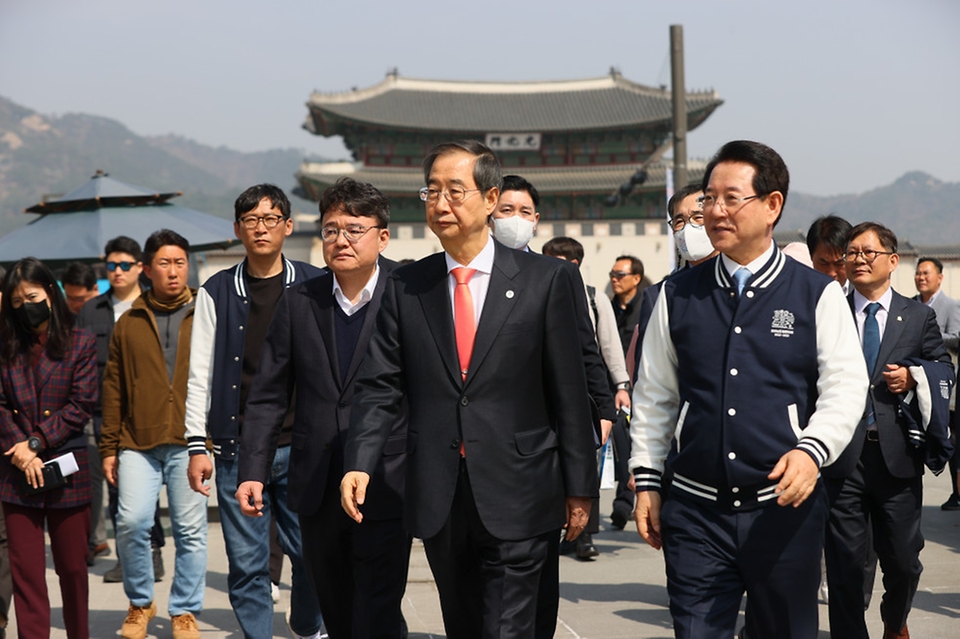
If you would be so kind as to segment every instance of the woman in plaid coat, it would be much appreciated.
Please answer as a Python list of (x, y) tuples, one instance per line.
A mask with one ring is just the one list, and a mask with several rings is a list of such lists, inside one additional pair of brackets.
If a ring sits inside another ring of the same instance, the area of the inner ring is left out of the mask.
[[(52, 272), (36, 258), (26, 258), (17, 263), (4, 279), (0, 304), (0, 452), (0, 501), (5, 515), (19, 637), (50, 637), (50, 609), (45, 580), (44, 524), (49, 532), (54, 565), (59, 576), (67, 637), (81, 639), (89, 638), (86, 552), (90, 525), (91, 487), (84, 426), (91, 417), (98, 393), (95, 338), (91, 333), (73, 327), (73, 318)], [(37, 488), (44, 480), (41, 472), (44, 462), (72, 453), (80, 470), (66, 477), (63, 486), (35, 493), (28, 492), (28, 485)]]

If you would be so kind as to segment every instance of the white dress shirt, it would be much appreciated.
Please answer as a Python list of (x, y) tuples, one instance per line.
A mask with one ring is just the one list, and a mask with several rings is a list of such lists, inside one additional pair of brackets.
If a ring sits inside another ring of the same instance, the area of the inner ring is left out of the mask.
[(448, 289), (452, 315), (455, 320), (454, 292), (456, 285), (456, 279), (450, 272), (455, 268), (465, 267), (477, 270), (468, 283), (473, 302), (476, 326), (479, 326), (482, 309), (487, 292), (492, 271), (495, 252), (494, 241), (488, 234), (487, 243), (477, 256), (467, 265), (463, 265), (457, 262), (449, 253), (445, 253), (448, 276)]
[(758, 273), (770, 258), (774, 250), (774, 244), (772, 240), (767, 249), (758, 257), (749, 263), (744, 265), (740, 264), (725, 254), (721, 254), (721, 259), (728, 274), (733, 278), (733, 274), (742, 267), (750, 271), (751, 275)]
[[(879, 334), (882, 341), (888, 317), (890, 306), (892, 302), (892, 287), (888, 287), (884, 294), (876, 301), (880, 303), (881, 307), (876, 314), (879, 330)], [(866, 316), (865, 307), (872, 302), (859, 293), (861, 292), (854, 290), (854, 303), (855, 317), (860, 338), (861, 348), (863, 344), (863, 330)]]
[(336, 300), (341, 309), (347, 316), (351, 316), (371, 301), (380, 274), (379, 263), (377, 263), (373, 274), (363, 288), (356, 303), (352, 303), (344, 294), (339, 284), (336, 274), (334, 274), (333, 281), (333, 293)]

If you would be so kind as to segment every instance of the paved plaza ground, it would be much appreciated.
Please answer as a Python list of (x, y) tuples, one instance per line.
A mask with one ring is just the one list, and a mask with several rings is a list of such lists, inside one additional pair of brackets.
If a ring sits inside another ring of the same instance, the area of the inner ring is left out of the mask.
[[(625, 531), (612, 530), (604, 516), (604, 529), (594, 538), (601, 555), (595, 562), (581, 562), (569, 557), (561, 558), (560, 618), (557, 638), (662, 638), (673, 637), (661, 554), (642, 543), (632, 525)], [(960, 636), (960, 512), (942, 512), (939, 507), (949, 493), (950, 483), (946, 474), (936, 477), (926, 475), (923, 528), (927, 544), (921, 556), (925, 569), (909, 621), (912, 636), (922, 639), (954, 638)], [(228, 600), (226, 584), (226, 562), (219, 523), (210, 522), (206, 606), (198, 621), (205, 639), (242, 639)], [(403, 606), (413, 639), (444, 637), (436, 589), (420, 545), (415, 541), (408, 586)], [(91, 636), (97, 639), (116, 637), (128, 604), (120, 584), (104, 584), (101, 575), (113, 565), (113, 556), (100, 559), (90, 572), (90, 604)], [(173, 545), (170, 539), (163, 551), (167, 575), (157, 586), (158, 615), (150, 625), (150, 638), (171, 637), (166, 606), (173, 566)], [(48, 552), (48, 577), (54, 620), (53, 639), (65, 638), (60, 607), (59, 590)], [(275, 614), (274, 637), (290, 637), (284, 617), (289, 600), (289, 563), (284, 566), (282, 598)], [(867, 618), (871, 636), (878, 637), (883, 634), (878, 611), (880, 579)], [(820, 607), (820, 638), (829, 637), (825, 605)], [(602, 512), (609, 515), (611, 491), (604, 491)], [(6, 635), (16, 637), (15, 614)]]

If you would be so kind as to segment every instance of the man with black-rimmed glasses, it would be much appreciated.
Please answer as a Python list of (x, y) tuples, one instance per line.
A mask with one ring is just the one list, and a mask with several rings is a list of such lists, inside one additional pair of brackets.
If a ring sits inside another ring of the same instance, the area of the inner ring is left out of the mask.
[(829, 591), (829, 613), (831, 636), (855, 639), (868, 639), (864, 610), (864, 570), (870, 543), (880, 560), (884, 590), (879, 613), (884, 623), (884, 639), (908, 639), (907, 619), (922, 571), (919, 554), (924, 542), (920, 527), (923, 497), (922, 475), (925, 463), (935, 473), (942, 471), (952, 451), (948, 430), (950, 393), (956, 376), (932, 308), (898, 294), (891, 286), (891, 277), (899, 262), (897, 235), (879, 223), (863, 222), (849, 232), (844, 258), (847, 277), (854, 289), (848, 299), (857, 327), (870, 383), (860, 421), (849, 445), (837, 461), (822, 471), (831, 504), (827, 529), (825, 551)]
[(297, 516), (287, 507), (287, 480), (291, 445), (292, 407), (286, 406), (279, 412), (285, 426), (279, 434), (264, 492), (263, 518), (245, 518), (235, 497), (240, 469), (239, 454), (241, 443), (249, 434), (245, 419), (245, 402), (259, 365), (261, 350), (278, 302), (286, 289), (321, 273), (317, 267), (285, 258), (282, 253), (284, 240), (293, 230), (289, 200), (280, 188), (271, 184), (260, 184), (247, 189), (236, 199), (234, 232), (246, 250), (245, 260), (210, 277), (198, 291), (191, 344), (190, 370), (186, 403), (186, 435), (190, 457), (188, 475), (192, 489), (207, 496), (212, 488), (205, 483), (211, 476), (214, 466), (207, 455), (206, 438), (212, 439), (216, 471), (215, 481), (228, 563), (228, 585), (230, 601), (245, 637), (272, 637), (274, 610), (269, 569), (271, 513), (276, 521), (280, 545), (291, 561), (292, 583), (289, 624), (296, 637), (318, 637), (323, 620), (303, 562), (300, 528)]

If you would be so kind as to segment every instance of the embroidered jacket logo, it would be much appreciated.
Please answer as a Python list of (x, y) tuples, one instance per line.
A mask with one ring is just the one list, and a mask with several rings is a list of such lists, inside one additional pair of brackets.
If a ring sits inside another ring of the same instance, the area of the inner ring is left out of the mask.
[(771, 333), (776, 337), (791, 337), (794, 333), (794, 314), (786, 310), (774, 310), (771, 326)]

